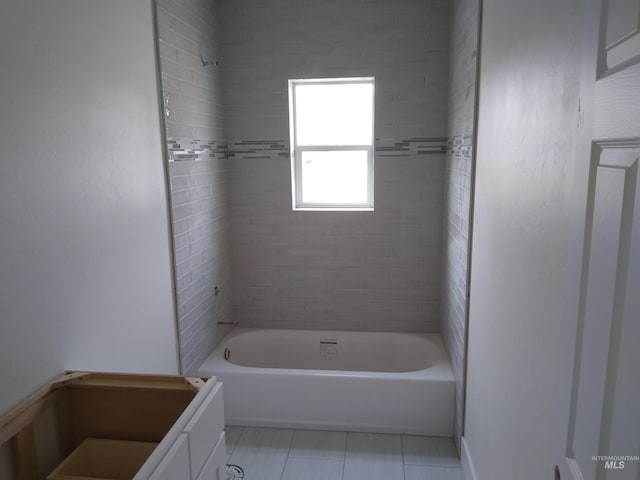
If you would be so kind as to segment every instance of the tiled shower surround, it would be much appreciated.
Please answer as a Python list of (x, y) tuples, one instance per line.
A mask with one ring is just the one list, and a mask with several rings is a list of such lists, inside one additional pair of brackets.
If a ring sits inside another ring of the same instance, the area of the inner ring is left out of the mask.
[(157, 0), (158, 40), (163, 96), (163, 106), (167, 140), (174, 249), (174, 263), (181, 369), (184, 374), (195, 374), (198, 367), (229, 329), (217, 325), (218, 321), (230, 321), (231, 301), (229, 222), (227, 191), (227, 166), (224, 151), (218, 151), (218, 147), (224, 144), (220, 70), (215, 64), (218, 55), (216, 3), (209, 0), (193, 0), (185, 1)]
[[(194, 374), (220, 339), (227, 333), (228, 327), (219, 327), (217, 321), (230, 321), (230, 256), (228, 240), (229, 223), (225, 184), (227, 175), (225, 161), (221, 159), (208, 159), (197, 161), (169, 162), (169, 168), (171, 187), (174, 254), (179, 325), (179, 338), (183, 373)], [(217, 285), (219, 294), (214, 293)]]
[[(475, 57), (478, 7), (476, 0), (316, 0), (158, 0), (158, 30), (170, 176), (182, 371), (191, 374), (229, 329), (215, 325), (219, 321), (236, 321), (242, 326), (351, 330), (442, 331), (456, 377), (456, 441), (462, 428), (467, 261), (475, 76)], [(349, 76), (376, 77), (375, 212), (294, 212), (291, 208), (287, 79)]]
[[(219, 2), (222, 18), (220, 38), (228, 154), (233, 277), (233, 319), (244, 326), (357, 330), (440, 331), (442, 211), (448, 81), (448, 2), (419, 0), (377, 1), (366, 0), (318, 1), (269, 0), (268, 4), (249, 0), (223, 0)], [(291, 182), (288, 147), (288, 78), (373, 76), (376, 80), (375, 212), (304, 212), (291, 210)]]
[(233, 159), (230, 171), (230, 199), (232, 220), (234, 297), (234, 320), (245, 326), (328, 329), (406, 331), (437, 331), (439, 327), (440, 267), (441, 231), (430, 225), (440, 225), (442, 204), (442, 155), (430, 155), (426, 158), (410, 157), (376, 157), (375, 212), (313, 212), (291, 211), (289, 159)]
[(454, 0), (452, 4), (451, 21), (451, 61), (448, 127), (449, 142), (445, 173), (443, 261), (442, 333), (456, 381), (456, 404), (455, 439), (459, 449), (463, 423), (465, 338), (467, 311), (469, 250), (471, 190), (472, 176), (474, 121), (475, 110), (476, 60), (478, 45), (478, 21), (479, 7), (478, 0)]

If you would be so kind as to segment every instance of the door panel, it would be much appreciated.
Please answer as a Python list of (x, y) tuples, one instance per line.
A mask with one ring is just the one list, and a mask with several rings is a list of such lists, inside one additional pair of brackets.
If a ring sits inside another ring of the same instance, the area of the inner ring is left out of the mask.
[(594, 120), (592, 139), (599, 140), (631, 138), (637, 138), (639, 134), (640, 116), (640, 99), (637, 91), (640, 84), (640, 62), (615, 74), (603, 78), (595, 84), (595, 97)]
[(640, 0), (595, 0), (587, 2), (587, 15), (597, 11), (585, 25), (585, 72), (582, 79), (582, 103), (592, 105), (592, 124), (585, 124), (585, 137), (590, 144), (590, 158), (585, 158), (583, 166), (588, 172), (583, 262), (581, 266), (581, 287), (572, 398), (567, 436), (567, 451), (562, 476), (580, 480), (636, 480), (640, 478), (640, 461), (609, 462), (592, 457), (634, 457), (640, 455), (640, 376), (638, 372), (640, 359), (640, 140)]
[(600, 25), (601, 33), (599, 42), (598, 73), (599, 78), (611, 73), (637, 60), (640, 53), (640, 5), (634, 0), (604, 0)]
[[(621, 455), (634, 456), (640, 452), (638, 429), (640, 422), (637, 406), (640, 402), (640, 377), (637, 373), (637, 367), (640, 363), (640, 349), (634, 347), (640, 339), (637, 298), (640, 286), (637, 264), (640, 260), (640, 191), (638, 187), (638, 149), (640, 142), (608, 142), (594, 145), (593, 179), (591, 182), (587, 231), (585, 242), (588, 253), (583, 272), (584, 291), (580, 322), (580, 352), (574, 373), (577, 390), (572, 407), (573, 427), (569, 433), (568, 456), (581, 474), (573, 477), (586, 479), (609, 478), (603, 474), (606, 463), (592, 461), (593, 456)], [(637, 478), (637, 462), (629, 462), (625, 467), (624, 478)], [(617, 476), (611, 478), (623, 478), (620, 472), (615, 472)]]

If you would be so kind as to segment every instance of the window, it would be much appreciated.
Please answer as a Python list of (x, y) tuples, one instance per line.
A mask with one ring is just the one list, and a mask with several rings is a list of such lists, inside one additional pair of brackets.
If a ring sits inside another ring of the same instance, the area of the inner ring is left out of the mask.
[(289, 80), (289, 95), (293, 210), (373, 210), (373, 158), (374, 92), (374, 78), (343, 78), (336, 79)]

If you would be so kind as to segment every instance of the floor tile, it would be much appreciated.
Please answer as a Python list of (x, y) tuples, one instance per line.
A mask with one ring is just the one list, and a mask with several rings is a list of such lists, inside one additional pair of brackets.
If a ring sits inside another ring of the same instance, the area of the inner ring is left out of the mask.
[(326, 460), (303, 458), (295, 458), (289, 457), (285, 469), (282, 480), (341, 480), (343, 471), (343, 461), (331, 460)]
[(246, 480), (345, 480), (463, 480), (462, 471), (453, 440), (447, 438), (398, 435), (262, 428), (227, 426), (226, 431), (228, 462), (243, 467)]
[(405, 480), (464, 480), (462, 469), (454, 467), (439, 467), (423, 465), (405, 465)]
[(229, 455), (233, 453), (233, 451), (237, 444), (242, 432), (243, 427), (237, 426), (225, 426), (225, 430), (226, 436), (225, 434), (226, 446), (226, 453)]
[(321, 431), (301, 430), (297, 430), (294, 435), (292, 446), (289, 456), (293, 457), (323, 459), (344, 460), (347, 436), (346, 432)]
[(425, 437), (402, 435), (402, 443), (404, 459), (404, 464), (420, 465), (443, 466), (451, 466), (460, 467), (460, 462), (455, 444), (452, 438), (434, 437)]
[(229, 463), (240, 466), (245, 472), (245, 480), (281, 480), (293, 436), (294, 431), (287, 429), (257, 428), (245, 427), (230, 459)]
[(397, 435), (354, 433), (347, 433), (347, 446), (344, 470), (344, 479), (353, 480), (404, 480), (402, 457), (401, 437)]

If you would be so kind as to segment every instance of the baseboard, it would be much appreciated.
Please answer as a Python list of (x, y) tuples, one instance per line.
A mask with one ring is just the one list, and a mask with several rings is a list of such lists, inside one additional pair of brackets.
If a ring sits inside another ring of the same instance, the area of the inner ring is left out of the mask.
[(479, 480), (476, 474), (474, 466), (470, 452), (464, 435), (461, 439), (461, 462), (464, 476), (465, 480)]

